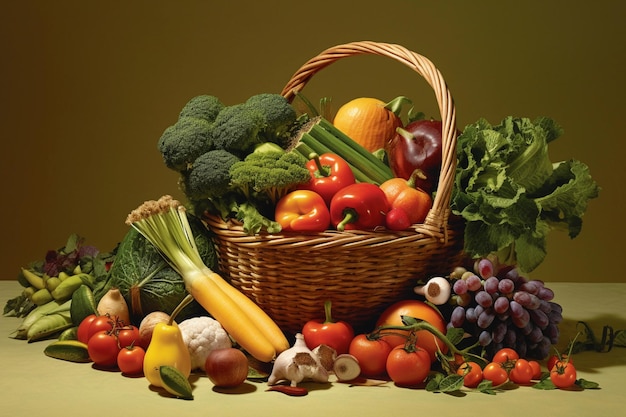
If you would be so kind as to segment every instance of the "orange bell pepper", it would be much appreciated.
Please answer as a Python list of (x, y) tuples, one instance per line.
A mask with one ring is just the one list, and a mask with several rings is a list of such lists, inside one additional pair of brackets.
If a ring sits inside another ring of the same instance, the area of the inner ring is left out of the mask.
[(417, 169), (412, 176), (407, 180), (403, 178), (393, 178), (380, 185), (381, 190), (385, 193), (389, 205), (392, 209), (397, 208), (401, 208), (408, 214), (411, 224), (417, 224), (423, 222), (432, 206), (432, 199), (430, 195), (420, 188), (415, 187), (415, 180), (424, 174)]
[(275, 209), (275, 219), (281, 226), (283, 231), (319, 232), (328, 229), (330, 224), (330, 215), (329, 210), (323, 198), (318, 194), (309, 190), (296, 190), (286, 195), (279, 200)]

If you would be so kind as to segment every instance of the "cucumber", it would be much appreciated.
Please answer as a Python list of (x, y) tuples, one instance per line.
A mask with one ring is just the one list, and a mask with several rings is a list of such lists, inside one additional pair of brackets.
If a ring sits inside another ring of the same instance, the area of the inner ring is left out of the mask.
[(77, 288), (72, 295), (70, 310), (71, 319), (74, 326), (78, 326), (83, 320), (83, 319), (92, 314), (97, 314), (97, 307), (92, 290), (88, 285), (84, 284)]
[(179, 398), (189, 400), (193, 399), (192, 388), (187, 378), (176, 368), (172, 366), (162, 365), (159, 369), (160, 376), (163, 384), (162, 385), (165, 390)]
[(76, 340), (64, 340), (52, 342), (44, 350), (44, 355), (57, 359), (80, 363), (86, 363), (91, 362), (86, 344)]
[(77, 340), (77, 332), (78, 328), (76, 325), (65, 330), (59, 335), (58, 340), (62, 341), (65, 340)]

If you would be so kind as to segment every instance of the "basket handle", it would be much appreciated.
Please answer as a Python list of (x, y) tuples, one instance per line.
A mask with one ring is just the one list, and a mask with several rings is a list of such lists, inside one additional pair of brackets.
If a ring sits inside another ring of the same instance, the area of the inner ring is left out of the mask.
[(392, 58), (409, 67), (418, 73), (427, 81), (434, 91), (440, 111), (442, 123), (442, 163), (437, 190), (433, 201), (433, 205), (424, 222), (426, 229), (436, 233), (441, 232), (442, 228), (446, 229), (449, 212), (451, 194), (454, 183), (456, 166), (456, 117), (453, 99), (441, 74), (430, 60), (397, 44), (381, 43), (369, 41), (359, 41), (335, 46), (327, 49), (308, 61), (296, 71), (281, 93), (286, 98), (290, 101), (294, 99), (296, 94), (301, 91), (310, 79), (320, 70), (340, 59), (352, 56), (370, 54)]

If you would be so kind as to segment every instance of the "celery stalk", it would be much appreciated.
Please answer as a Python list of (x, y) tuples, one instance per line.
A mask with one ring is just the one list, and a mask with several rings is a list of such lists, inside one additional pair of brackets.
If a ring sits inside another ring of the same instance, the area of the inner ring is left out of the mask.
[(361, 182), (368, 182), (380, 185), (387, 180), (394, 177), (389, 167), (374, 155), (335, 127), (327, 120), (321, 117), (315, 120), (315, 123), (311, 123), (301, 134), (300, 141), (296, 149), (303, 143), (308, 148), (320, 154), (326, 152), (330, 152), (336, 154), (344, 159), (350, 165), (354, 172), (357, 180)]
[[(311, 158), (311, 153), (316, 153), (319, 155), (326, 153), (331, 153), (339, 155), (340, 151), (334, 146), (328, 147), (323, 144), (309, 132), (304, 132), (301, 137), (299, 143), (295, 149), (297, 151), (307, 158)], [(367, 175), (353, 165), (348, 161), (347, 161), (357, 181), (362, 182), (373, 182), (370, 176)]]

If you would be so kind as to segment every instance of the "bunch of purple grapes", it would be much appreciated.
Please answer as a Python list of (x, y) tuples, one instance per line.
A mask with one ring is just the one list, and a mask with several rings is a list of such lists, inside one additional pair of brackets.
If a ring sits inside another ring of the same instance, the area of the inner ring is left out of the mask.
[(474, 271), (458, 267), (450, 276), (452, 288), (451, 302), (456, 305), (449, 314), (449, 326), (460, 328), (475, 338), (484, 349), (487, 357), (491, 357), (500, 349), (506, 347), (514, 349), (522, 358), (543, 359), (549, 355), (552, 345), (557, 344), (559, 337), (559, 324), (562, 320), (562, 306), (552, 301), (555, 293), (538, 280), (531, 280), (522, 275), (516, 267), (504, 267), (496, 270), (492, 261), (486, 258), (482, 258), (474, 263)]

